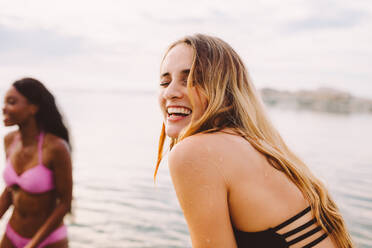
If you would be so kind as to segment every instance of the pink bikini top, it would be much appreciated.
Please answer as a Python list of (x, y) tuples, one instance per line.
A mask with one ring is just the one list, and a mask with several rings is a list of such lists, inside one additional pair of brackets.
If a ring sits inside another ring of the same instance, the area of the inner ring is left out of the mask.
[(19, 139), (19, 136), (16, 136), (10, 148), (5, 169), (3, 175), (5, 182), (7, 186), (11, 186), (15, 184), (24, 190), (30, 193), (43, 193), (51, 190), (55, 188), (54, 181), (53, 171), (48, 168), (42, 164), (42, 147), (44, 136), (43, 131), (38, 137), (38, 155), (39, 161), (37, 165), (25, 171), (19, 175), (16, 173), (11, 162), (11, 155), (14, 148)]

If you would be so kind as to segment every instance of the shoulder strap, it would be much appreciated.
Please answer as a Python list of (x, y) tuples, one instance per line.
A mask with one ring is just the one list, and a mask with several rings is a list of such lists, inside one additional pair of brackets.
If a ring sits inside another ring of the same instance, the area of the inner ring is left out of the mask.
[(38, 152), (39, 164), (42, 164), (42, 147), (44, 139), (45, 134), (46, 133), (42, 132), (39, 134), (38, 141)]

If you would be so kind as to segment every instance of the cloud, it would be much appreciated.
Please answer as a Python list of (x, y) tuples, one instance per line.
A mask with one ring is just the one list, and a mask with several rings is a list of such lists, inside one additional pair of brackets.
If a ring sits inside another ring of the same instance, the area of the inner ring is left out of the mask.
[(361, 11), (344, 11), (336, 14), (325, 16), (321, 14), (312, 16), (305, 19), (288, 23), (288, 29), (295, 32), (298, 31), (311, 31), (317, 29), (344, 28), (342, 29), (353, 27), (361, 23), (361, 22), (366, 15), (366, 13)]
[[(372, 1), (326, 0), (265, 0), (252, 3), (245, 1), (233, 0), (228, 3), (222, 0), (212, 2), (205, 0), (176, 1), (164, 0), (153, 2), (138, 0), (129, 4), (125, 1), (109, 0), (103, 2), (99, 0), (65, 1), (60, 3), (46, 0), (36, 0), (31, 3), (24, 0), (19, 2), (0, 4), (0, 78), (10, 79), (18, 78), (20, 74), (35, 75), (62, 87), (74, 86), (84, 88), (119, 88), (134, 87), (155, 88), (161, 56), (170, 43), (188, 34), (205, 33), (220, 37), (233, 46), (246, 63), (259, 87), (269, 84), (279, 88), (296, 88), (323, 82), (339, 87), (344, 86), (353, 91), (360, 89), (366, 90), (372, 79), (370, 58), (372, 54), (372, 36), (370, 31), (372, 26)], [(20, 2), (29, 6), (23, 6)]]
[(142, 13), (143, 21), (150, 22), (155, 22), (161, 25), (166, 25), (173, 26), (182, 25), (193, 26), (204, 25), (208, 23), (213, 23), (217, 24), (222, 25), (232, 24), (235, 20), (229, 13), (226, 13), (217, 8), (210, 8), (201, 13), (194, 13), (187, 15), (183, 14), (175, 15), (164, 15), (160, 13), (156, 13), (147, 11)]
[(60, 34), (51, 30), (32, 28), (22, 28), (24, 29), (9, 28), (4, 26), (0, 26), (0, 52), (1, 56), (0, 63), (8, 65), (15, 62), (20, 63), (30, 62), (39, 60), (54, 59), (68, 56), (75, 55), (84, 51), (83, 40), (80, 38), (63, 35)]
[(339, 0), (340, 1), (326, 0), (315, 0), (313, 1), (309, 1), (304, 4), (303, 8), (307, 10), (303, 15), (289, 21), (285, 24), (285, 29), (290, 32), (304, 32), (318, 30), (341, 29), (345, 30), (356, 27), (372, 17), (371, 11), (367, 6), (363, 6), (360, 1), (356, 1), (352, 2)]

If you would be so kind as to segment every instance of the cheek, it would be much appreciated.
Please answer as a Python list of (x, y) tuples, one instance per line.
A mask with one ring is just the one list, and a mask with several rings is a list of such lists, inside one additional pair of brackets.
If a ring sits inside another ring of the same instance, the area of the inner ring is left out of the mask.
[(158, 104), (160, 108), (161, 111), (164, 111), (165, 109), (165, 100), (161, 91), (158, 93)]
[(8, 105), (6, 108), (7, 111), (14, 114), (14, 113), (18, 112), (18, 110), (17, 106), (13, 105)]
[(30, 110), (30, 109), (26, 107), (28, 106), (16, 105), (11, 108), (11, 112), (12, 112), (14, 116), (16, 116), (20, 118), (23, 118), (28, 116), (31, 115)]
[(204, 105), (201, 103), (199, 103), (198, 107), (196, 113), (197, 111), (196, 115), (197, 113), (197, 118), (199, 118), (204, 114), (206, 109)]
[(194, 111), (193, 111), (197, 118), (201, 117), (203, 115), (207, 108), (208, 104), (207, 100), (203, 95), (195, 93), (193, 96), (195, 98), (193, 98), (195, 102)]

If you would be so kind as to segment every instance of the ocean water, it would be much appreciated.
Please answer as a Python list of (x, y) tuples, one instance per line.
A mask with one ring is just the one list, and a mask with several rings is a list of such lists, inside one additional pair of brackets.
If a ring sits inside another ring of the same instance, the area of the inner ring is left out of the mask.
[[(126, 247), (130, 248), (191, 247), (187, 227), (173, 190), (166, 162), (163, 160), (155, 185), (153, 179), (153, 174), (156, 157), (158, 138), (161, 126), (161, 117), (157, 105), (156, 92), (103, 92), (66, 90), (56, 93), (57, 100), (70, 127), (73, 145), (74, 189), (73, 216), (67, 218), (70, 246), (74, 248), (101, 247), (113, 248)], [(372, 115), (345, 115), (275, 109), (269, 109), (269, 115), (291, 148), (306, 161), (315, 174), (325, 182), (341, 210), (357, 246), (363, 248), (372, 247)], [(4, 231), (5, 224), (10, 211), (0, 220), (0, 231)], [(13, 128), (0, 127), (1, 137)], [(4, 168), (5, 162), (0, 162), (0, 170)], [(1, 151), (0, 161), (4, 161), (4, 155)], [(1, 181), (0, 186), (5, 186)]]

